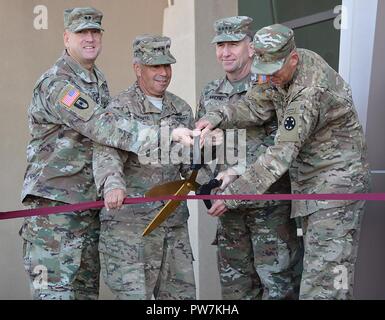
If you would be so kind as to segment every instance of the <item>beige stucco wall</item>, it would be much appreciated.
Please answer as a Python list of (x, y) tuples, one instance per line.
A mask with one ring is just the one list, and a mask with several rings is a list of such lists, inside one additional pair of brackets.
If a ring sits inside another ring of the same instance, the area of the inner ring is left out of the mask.
[[(234, 0), (174, 0), (172, 5), (165, 10), (163, 32), (172, 38), (172, 50), (178, 62), (173, 66), (173, 80), (170, 85), (169, 90), (181, 96), (195, 109), (201, 91), (208, 82), (224, 74), (215, 58), (215, 48), (211, 43), (214, 34), (213, 27), (214, 21), (220, 18), (238, 14), (238, 1)], [(190, 211), (189, 228), (192, 245), (195, 258), (194, 268), (196, 279), (198, 299), (221, 299), (216, 258), (216, 247), (211, 245), (216, 233), (216, 219), (207, 215), (202, 201), (188, 201)]]
[[(135, 79), (131, 67), (131, 43), (135, 35), (143, 33), (162, 33), (163, 10), (167, 5), (167, 0), (92, 0), (88, 1), (60, 0), (0, 0), (0, 7), (0, 74), (1, 111), (0, 122), (0, 211), (13, 210), (21, 208), (19, 199), (26, 162), (26, 146), (29, 138), (26, 113), (34, 84), (38, 77), (56, 61), (63, 49), (62, 33), (63, 29), (63, 9), (70, 7), (90, 5), (104, 11), (104, 50), (97, 63), (105, 73), (110, 85), (111, 93), (115, 94), (129, 85)], [(23, 268), (21, 256), (21, 241), (17, 234), (22, 220), (14, 220), (0, 221), (0, 299), (29, 299), (27, 280)], [(35, 30), (33, 23), (36, 16), (33, 12), (36, 5), (45, 5), (48, 10), (48, 30)], [(103, 288), (100, 298), (110, 298), (108, 292)]]

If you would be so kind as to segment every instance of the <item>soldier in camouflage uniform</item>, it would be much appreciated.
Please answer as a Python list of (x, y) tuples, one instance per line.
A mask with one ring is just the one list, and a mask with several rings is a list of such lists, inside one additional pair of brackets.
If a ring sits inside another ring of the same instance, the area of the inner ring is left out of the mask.
[[(234, 209), (219, 217), (217, 235), (217, 256), (223, 299), (293, 299), (298, 298), (301, 271), (299, 267), (302, 261), (300, 243), (297, 237), (295, 221), (290, 218), (290, 201), (272, 201), (270, 202), (255, 202), (252, 207), (242, 210)], [(256, 75), (250, 72), (254, 54), (251, 44), (253, 39), (253, 33), (250, 27), (252, 19), (248, 17), (238, 16), (217, 20), (214, 24), (216, 35), (212, 42), (216, 44), (216, 57), (226, 73), (225, 77), (213, 81), (206, 85), (202, 92), (197, 112), (199, 119), (207, 112), (218, 109), (224, 104), (230, 102), (233, 106), (256, 81)], [(246, 128), (246, 157), (247, 166), (251, 164), (273, 143), (278, 121), (274, 119), (263, 126), (250, 126)], [(288, 173), (278, 180), (268, 192), (281, 193), (290, 193), (290, 183)], [(224, 170), (226, 165), (218, 165), (218, 170)]]
[[(138, 153), (143, 145), (137, 140), (141, 129), (148, 129), (148, 143), (158, 143), (159, 127), (149, 128), (134, 119), (126, 119), (113, 110), (107, 112), (105, 108), (109, 100), (109, 93), (107, 84), (103, 74), (94, 64), (101, 49), (102, 31), (101, 23), (102, 13), (95, 8), (86, 8), (67, 9), (64, 13), (64, 42), (66, 49), (53, 67), (43, 74), (37, 82), (33, 91), (33, 97), (28, 112), (30, 132), (32, 137), (27, 149), (27, 166), (22, 193), (22, 201), (24, 205), (35, 208), (96, 200), (97, 195), (92, 172), (92, 140)], [(97, 210), (26, 218), (20, 232), (24, 240), (23, 252), (25, 268), (29, 276), (33, 299), (94, 299), (98, 298), (99, 278), (99, 261), (97, 249), (100, 224)], [(172, 131), (172, 137), (178, 139), (176, 133)]]
[[(101, 210), (101, 229), (99, 249), (101, 254), (101, 264), (103, 278), (117, 299), (135, 299), (139, 300), (152, 299), (195, 299), (195, 284), (192, 264), (193, 260), (187, 227), (188, 209), (184, 201), (169, 218), (147, 236), (143, 237), (142, 233), (147, 225), (164, 205), (163, 201), (121, 206), (125, 195), (132, 197), (142, 197), (146, 191), (155, 185), (180, 179), (180, 174), (187, 173), (185, 166), (163, 161), (157, 157), (146, 163), (134, 152), (126, 152), (104, 146), (97, 146), (94, 152), (94, 174), (97, 187), (104, 195), (106, 209)], [(133, 43), (134, 59), (134, 68), (137, 78), (135, 83), (112, 100), (109, 107), (140, 121), (145, 125), (159, 125), (164, 128), (189, 127), (193, 126), (193, 117), (191, 108), (185, 101), (166, 90), (171, 79), (171, 64), (177, 62), (170, 52), (171, 40), (167, 37), (145, 35), (136, 37)]]
[[(237, 178), (231, 170), (218, 176), (225, 180), (222, 187), (228, 186), (224, 194), (263, 193), (289, 169), (292, 193), (314, 194), (325, 193), (356, 193), (367, 192), (369, 187), (369, 172), (365, 139), (352, 99), (350, 86), (320, 56), (310, 50), (296, 49), (292, 30), (282, 25), (273, 25), (260, 29), (254, 37), (254, 44), (257, 56), (254, 62), (255, 72), (271, 76), (271, 86), (262, 87), (254, 86), (250, 89), (243, 99), (237, 102), (236, 108), (227, 106), (208, 114), (197, 123), (197, 127), (206, 131), (216, 125), (244, 127), (251, 124), (260, 125), (272, 116), (276, 112), (279, 124), (274, 146), (269, 147), (257, 160), (245, 174)], [(304, 238), (304, 269), (301, 282), (300, 299), (352, 299), (354, 267), (356, 261), (361, 219), (363, 214), (364, 201), (331, 201), (309, 200), (307, 201), (293, 201), (292, 217), (300, 217), (303, 226)], [(241, 207), (246, 202), (229, 200), (216, 202), (211, 210), (211, 214), (222, 215), (226, 210)]]

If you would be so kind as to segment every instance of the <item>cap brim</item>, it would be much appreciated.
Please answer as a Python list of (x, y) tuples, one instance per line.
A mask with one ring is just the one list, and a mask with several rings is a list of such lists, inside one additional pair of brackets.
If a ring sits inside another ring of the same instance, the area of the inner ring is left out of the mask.
[(71, 30), (69, 31), (75, 32), (73, 33), (79, 32), (83, 30), (90, 29), (97, 29), (103, 31), (104, 31), (100, 24), (89, 22), (85, 23), (83, 23)]
[(285, 58), (282, 59), (275, 62), (270, 63), (266, 63), (262, 62), (258, 59), (254, 58), (253, 63), (251, 68), (251, 72), (256, 74), (267, 75), (271, 75), (281, 69), (284, 64)]
[(239, 41), (243, 40), (246, 36), (246, 34), (223, 34), (219, 35), (216, 35), (213, 39), (211, 43), (228, 42), (235, 41)]
[(157, 56), (151, 59), (146, 62), (143, 62), (144, 65), (165, 65), (172, 64), (176, 63), (176, 59), (174, 57), (170, 56)]

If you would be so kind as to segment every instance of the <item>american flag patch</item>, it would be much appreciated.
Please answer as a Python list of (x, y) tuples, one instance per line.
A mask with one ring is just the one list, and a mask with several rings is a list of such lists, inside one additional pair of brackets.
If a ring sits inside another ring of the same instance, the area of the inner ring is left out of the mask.
[(80, 91), (76, 89), (70, 89), (64, 96), (61, 100), (62, 103), (68, 107), (71, 107), (76, 100), (80, 95)]

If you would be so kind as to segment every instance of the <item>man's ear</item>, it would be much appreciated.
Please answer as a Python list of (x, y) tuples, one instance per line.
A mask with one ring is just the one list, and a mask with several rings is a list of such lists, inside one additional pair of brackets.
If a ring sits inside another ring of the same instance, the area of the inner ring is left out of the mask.
[(68, 32), (66, 31), (64, 31), (63, 35), (63, 39), (65, 48), (68, 48), (69, 36)]
[(299, 60), (299, 56), (297, 52), (295, 51), (294, 50), (291, 54), (290, 61), (289, 63), (291, 67), (295, 68), (298, 64)]
[(253, 41), (250, 41), (248, 45), (248, 54), (251, 59), (255, 54), (254, 45), (253, 46)]
[(133, 69), (137, 78), (141, 76), (141, 68), (140, 64), (136, 63), (133, 64)]

